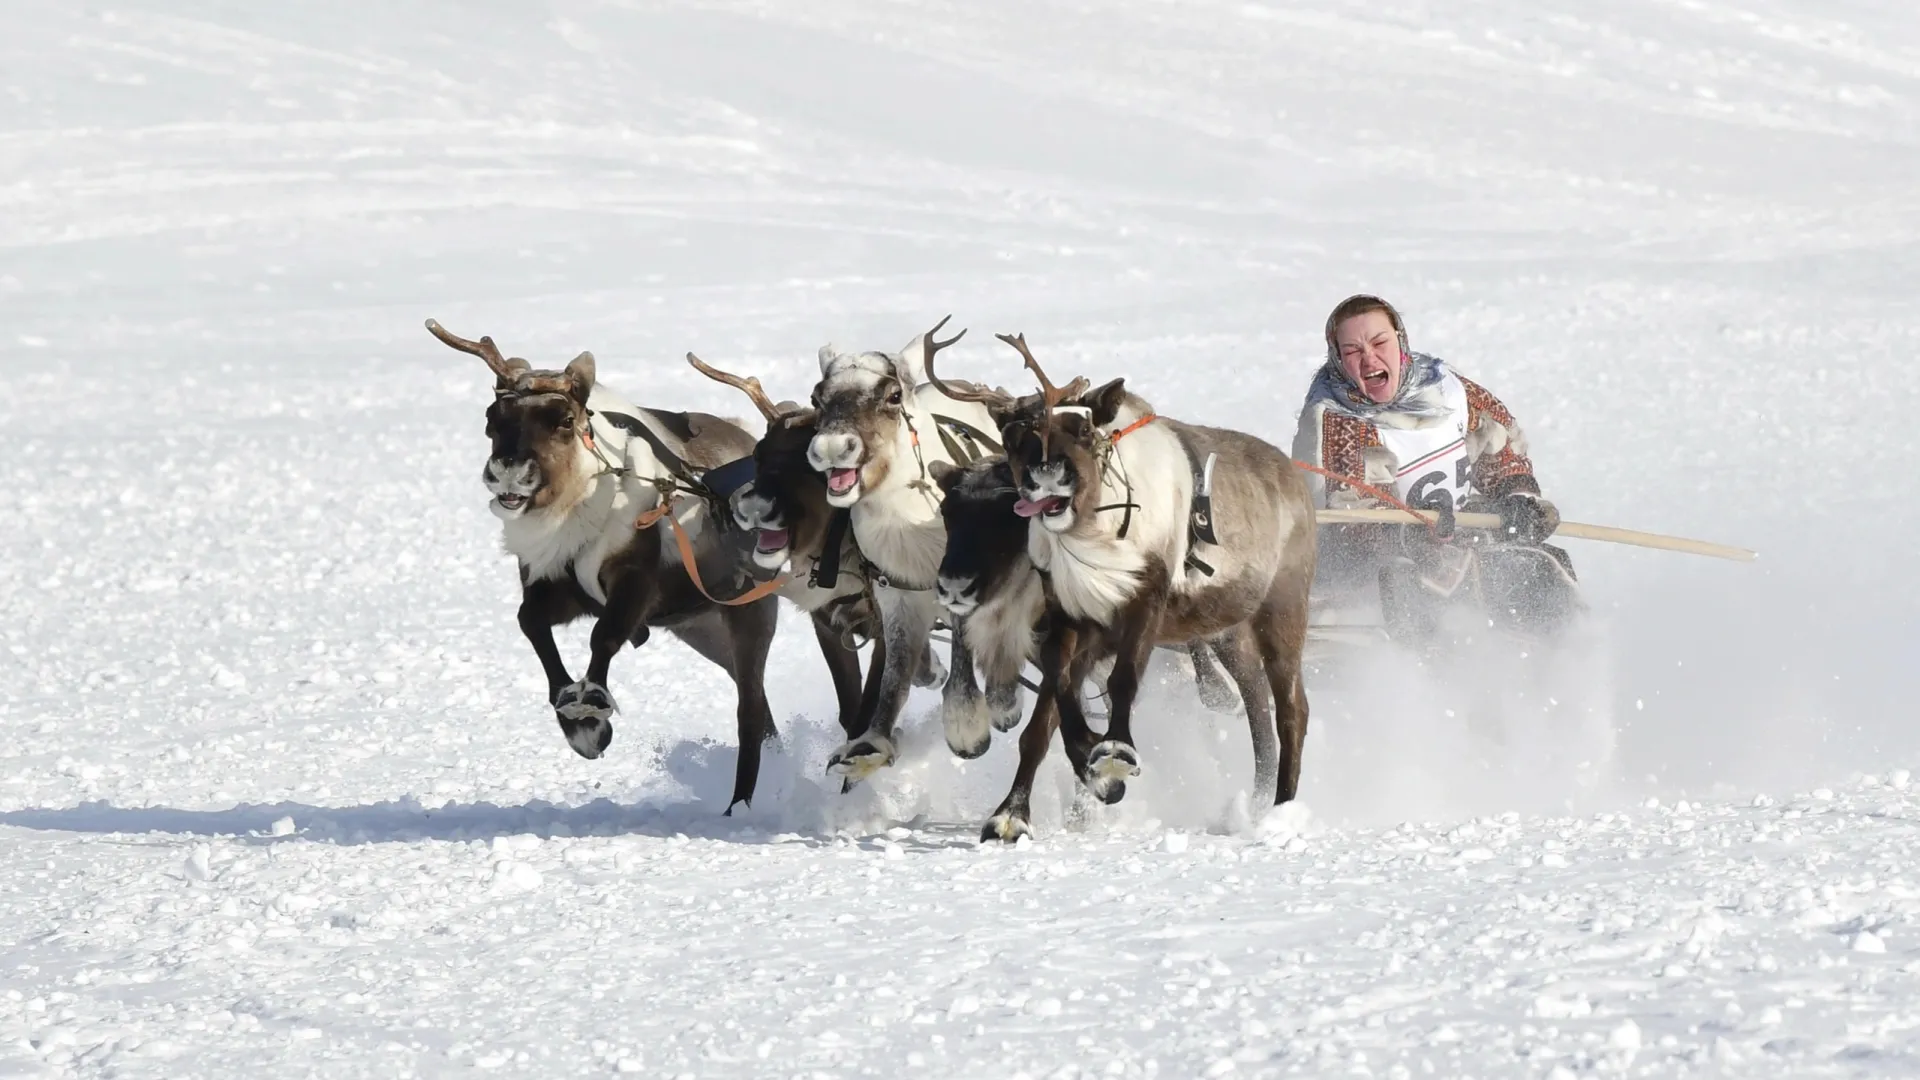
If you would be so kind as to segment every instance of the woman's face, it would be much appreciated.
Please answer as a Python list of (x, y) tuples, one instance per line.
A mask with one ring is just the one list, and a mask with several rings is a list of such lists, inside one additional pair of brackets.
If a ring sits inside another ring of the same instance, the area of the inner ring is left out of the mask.
[(1337, 325), (1334, 340), (1341, 369), (1347, 377), (1367, 398), (1376, 403), (1392, 402), (1399, 389), (1404, 370), (1404, 358), (1401, 352), (1397, 333), (1387, 313), (1378, 309), (1348, 317)]

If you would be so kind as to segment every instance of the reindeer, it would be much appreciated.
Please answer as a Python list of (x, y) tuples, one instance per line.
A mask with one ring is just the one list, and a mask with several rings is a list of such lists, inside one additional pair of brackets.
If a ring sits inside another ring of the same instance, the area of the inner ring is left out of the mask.
[[(1141, 765), (1131, 734), (1132, 710), (1147, 659), (1155, 646), (1202, 642), (1222, 661), (1247, 710), (1254, 751), (1256, 799), (1272, 805), (1295, 798), (1308, 711), (1300, 667), (1316, 548), (1314, 514), (1305, 484), (1284, 453), (1252, 435), (1165, 419), (1118, 378), (1089, 393), (1081, 380), (1055, 388), (1020, 336), (999, 336), (1017, 350), (1041, 383), (1040, 408), (1008, 416), (1002, 429), (1016, 514), (1027, 519), (1025, 553), (1044, 585), (1047, 625), (1039, 649), (1042, 681), (1035, 712), (1023, 737), (1016, 787), (983, 832), (1009, 840), (1028, 830), (1026, 796), (1050, 737), (1048, 711), (1056, 714), (1069, 759), (1088, 790), (1104, 802), (1118, 802)], [(1111, 717), (1104, 739), (1091, 732), (1078, 690), (1096, 665), (1110, 660)]]
[[(764, 571), (792, 570), (778, 593), (810, 616), (838, 696), (839, 721), (849, 740), (866, 732), (886, 657), (878, 615), (844, 511), (828, 506), (826, 479), (808, 464), (807, 448), (815, 433), (816, 411), (790, 402), (773, 403), (756, 377), (743, 377), (716, 369), (688, 352), (687, 361), (708, 378), (743, 391), (766, 421), (767, 429), (752, 451), (753, 476), (730, 494), (729, 506), (735, 525), (755, 539), (752, 559)], [(932, 685), (945, 676), (930, 649), (924, 658), (917, 684)], [(863, 638), (873, 641), (875, 647), (863, 695), (857, 650)]]
[[(933, 592), (945, 549), (945, 531), (940, 516), (940, 494), (928, 471), (934, 463), (966, 458), (965, 443), (983, 453), (998, 446), (983, 431), (992, 419), (981, 405), (953, 400), (920, 378), (930, 357), (964, 337), (964, 331), (943, 342), (934, 337), (949, 319), (945, 318), (898, 353), (840, 351), (829, 343), (818, 352), (822, 376), (813, 393), (817, 427), (808, 447), (809, 462), (825, 476), (829, 506), (849, 509), (851, 530), (871, 574), (885, 652), (875, 707), (867, 730), (835, 751), (827, 767), (842, 773), (851, 784), (894, 762), (894, 728), (941, 611)], [(954, 633), (950, 671), (943, 690), (942, 722), (950, 751), (971, 759), (987, 751), (992, 732), (990, 712), (974, 680), (973, 664), (964, 634)]]
[[(707, 596), (705, 582), (751, 585), (746, 536), (715, 521), (706, 497), (672, 501), (679, 492), (712, 495), (701, 481), (705, 472), (751, 453), (755, 440), (739, 425), (713, 416), (635, 408), (596, 380), (594, 357), (585, 351), (560, 371), (534, 370), (523, 358), (505, 358), (489, 336), (473, 341), (454, 336), (430, 318), (425, 325), (443, 344), (483, 359), (498, 379), (485, 426), (492, 446), (482, 473), (507, 549), (518, 561), (522, 592), (517, 620), (547, 675), (549, 701), (562, 732), (578, 755), (596, 760), (612, 742), (615, 702), (607, 687), (610, 663), (623, 644), (643, 645), (653, 628), (665, 629), (728, 673), (736, 684), (739, 755), (729, 815), (736, 804), (751, 804), (764, 743), (777, 735), (764, 690), (765, 664), (777, 624), (777, 602), (766, 582), (724, 602)], [(591, 657), (584, 675), (576, 681), (561, 659), (551, 628), (592, 615)], [(670, 514), (681, 542), (664, 544), (657, 522)]]

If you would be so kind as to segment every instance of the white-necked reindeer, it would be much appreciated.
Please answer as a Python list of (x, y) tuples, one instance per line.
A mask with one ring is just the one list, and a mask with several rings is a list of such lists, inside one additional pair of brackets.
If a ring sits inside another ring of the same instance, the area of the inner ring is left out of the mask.
[[(769, 593), (743, 603), (717, 603), (691, 577), (676, 543), (662, 543), (667, 524), (641, 528), (672, 491), (699, 484), (698, 475), (752, 453), (755, 439), (737, 423), (700, 413), (674, 413), (634, 407), (596, 380), (593, 356), (583, 352), (562, 371), (534, 370), (524, 359), (504, 357), (490, 338), (462, 340), (428, 319), (427, 328), (447, 346), (482, 358), (496, 376), (495, 399), (486, 413), (491, 449), (481, 475), (501, 523), (505, 548), (518, 560), (522, 592), (517, 621), (544, 668), (557, 721), (572, 748), (584, 758), (598, 758), (612, 741), (614, 701), (607, 688), (610, 662), (625, 643), (643, 644), (652, 626), (667, 630), (728, 673), (736, 684), (739, 756), (730, 806), (752, 800), (763, 744), (777, 735), (764, 690), (765, 663), (777, 623), (777, 599)], [(747, 535), (718, 526), (703, 498), (681, 499), (672, 515), (689, 537), (700, 579), (729, 596), (746, 595), (752, 584)], [(592, 615), (591, 656), (584, 677), (573, 679), (561, 657), (551, 628)]]
[[(899, 353), (843, 352), (828, 344), (818, 352), (822, 376), (815, 388), (816, 431), (808, 446), (808, 461), (826, 477), (829, 504), (850, 509), (851, 528), (871, 575), (882, 625), (885, 660), (869, 729), (837, 750), (828, 763), (854, 783), (895, 760), (894, 728), (941, 610), (934, 591), (946, 541), (940, 513), (941, 494), (927, 470), (936, 462), (956, 463), (952, 448), (979, 437), (993, 422), (984, 406), (949, 398), (923, 378), (929, 357), (965, 334), (941, 342), (933, 337), (948, 320), (944, 318), (929, 331), (917, 336)], [(955, 633), (942, 708), (948, 746), (958, 757), (976, 757), (986, 751), (992, 735), (989, 710), (974, 681), (972, 660), (963, 634)]]
[[(1300, 670), (1316, 551), (1315, 519), (1306, 484), (1285, 453), (1253, 435), (1164, 418), (1117, 379), (1084, 394), (1054, 387), (1021, 338), (1002, 335), (1041, 382), (1043, 398), (1039, 412), (1015, 418), (1001, 430), (1021, 515), (1028, 518), (1027, 553), (1045, 583), (1048, 628), (1040, 648), (1041, 694), (1052, 698), (1069, 758), (1088, 789), (1104, 802), (1118, 802), (1140, 765), (1130, 726), (1140, 677), (1155, 646), (1203, 641), (1224, 664), (1246, 708), (1253, 742), (1256, 803), (1274, 804), (1295, 798), (1309, 710)], [(1080, 704), (1080, 687), (1095, 665), (1109, 658), (1110, 723), (1104, 738), (1092, 733)], [(1048, 740), (1022, 738), (1022, 773), (1030, 775)], [(986, 831), (1010, 839), (1027, 825), (997, 817)]]

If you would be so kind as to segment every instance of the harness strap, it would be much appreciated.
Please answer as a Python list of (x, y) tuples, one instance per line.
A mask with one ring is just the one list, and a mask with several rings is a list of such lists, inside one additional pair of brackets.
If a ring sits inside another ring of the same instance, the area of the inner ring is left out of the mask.
[(718, 503), (724, 503), (740, 488), (755, 478), (757, 467), (754, 457), (750, 454), (706, 471), (700, 478), (700, 482), (710, 497)]
[(714, 596), (704, 584), (690, 539), (684, 527), (671, 513), (678, 500), (672, 496), (663, 496), (661, 503), (654, 508), (644, 512), (636, 519), (635, 528), (639, 530), (652, 527), (664, 518), (672, 530), (684, 565), (691, 581), (699, 592), (712, 602), (726, 606), (738, 606), (748, 604), (770, 595), (790, 582), (790, 576), (783, 574), (755, 586), (739, 596), (731, 599), (722, 599)]
[[(998, 441), (976, 427), (956, 418), (935, 413), (933, 417), (936, 423), (936, 429), (949, 455), (957, 464), (968, 465), (990, 453), (1003, 453), (1004, 449)], [(966, 440), (968, 446), (963, 449), (953, 433)]]
[(850, 527), (850, 508), (837, 508), (831, 515), (828, 524), (821, 558), (817, 560), (809, 575), (809, 585), (814, 588), (832, 589), (836, 587), (840, 573), (840, 564), (845, 538)]
[(1440, 527), (1438, 523), (1427, 519), (1406, 503), (1392, 494), (1356, 478), (1333, 472), (1315, 464), (1292, 459), (1294, 466), (1319, 475), (1326, 479), (1348, 486), (1382, 501), (1393, 507), (1406, 511), (1425, 523), (1430, 532), (1440, 536)]
[(1113, 433), (1110, 437), (1111, 443), (1116, 443), (1126, 436), (1142, 428), (1158, 419), (1157, 414), (1149, 412), (1144, 416), (1120, 430)]
[[(699, 472), (674, 450), (642, 420), (629, 414), (609, 411), (588, 414), (602, 416), (610, 423), (631, 435), (636, 435), (646, 442), (654, 455), (667, 470), (673, 480), (690, 492), (704, 497), (712, 495)], [(613, 467), (609, 462), (610, 470), (623, 476), (628, 470)], [(588, 445), (598, 456), (600, 452), (589, 438)]]
[(1195, 554), (1193, 549), (1201, 544), (1219, 545), (1219, 540), (1215, 531), (1211, 500), (1212, 472), (1217, 459), (1217, 453), (1208, 453), (1203, 460), (1198, 453), (1189, 434), (1180, 428), (1175, 428), (1175, 433), (1180, 442), (1192, 476), (1192, 493), (1189, 512), (1189, 549), (1185, 560), (1188, 568), (1210, 577), (1215, 573), (1214, 568)]

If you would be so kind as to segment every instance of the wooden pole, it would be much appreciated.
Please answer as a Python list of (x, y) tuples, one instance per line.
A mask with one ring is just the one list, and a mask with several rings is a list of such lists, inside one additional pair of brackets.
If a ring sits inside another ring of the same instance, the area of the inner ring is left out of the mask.
[[(1586, 539), (1701, 555), (1736, 561), (1750, 562), (1759, 558), (1758, 553), (1750, 550), (1703, 541), (1599, 525), (1562, 521), (1553, 536)], [(1316, 513), (1317, 524), (1429, 523), (1433, 515), (1390, 508), (1355, 508), (1351, 509), (1322, 509)], [(1499, 530), (1503, 525), (1498, 515), (1490, 513), (1460, 512), (1455, 514), (1456, 525), (1463, 528)]]

